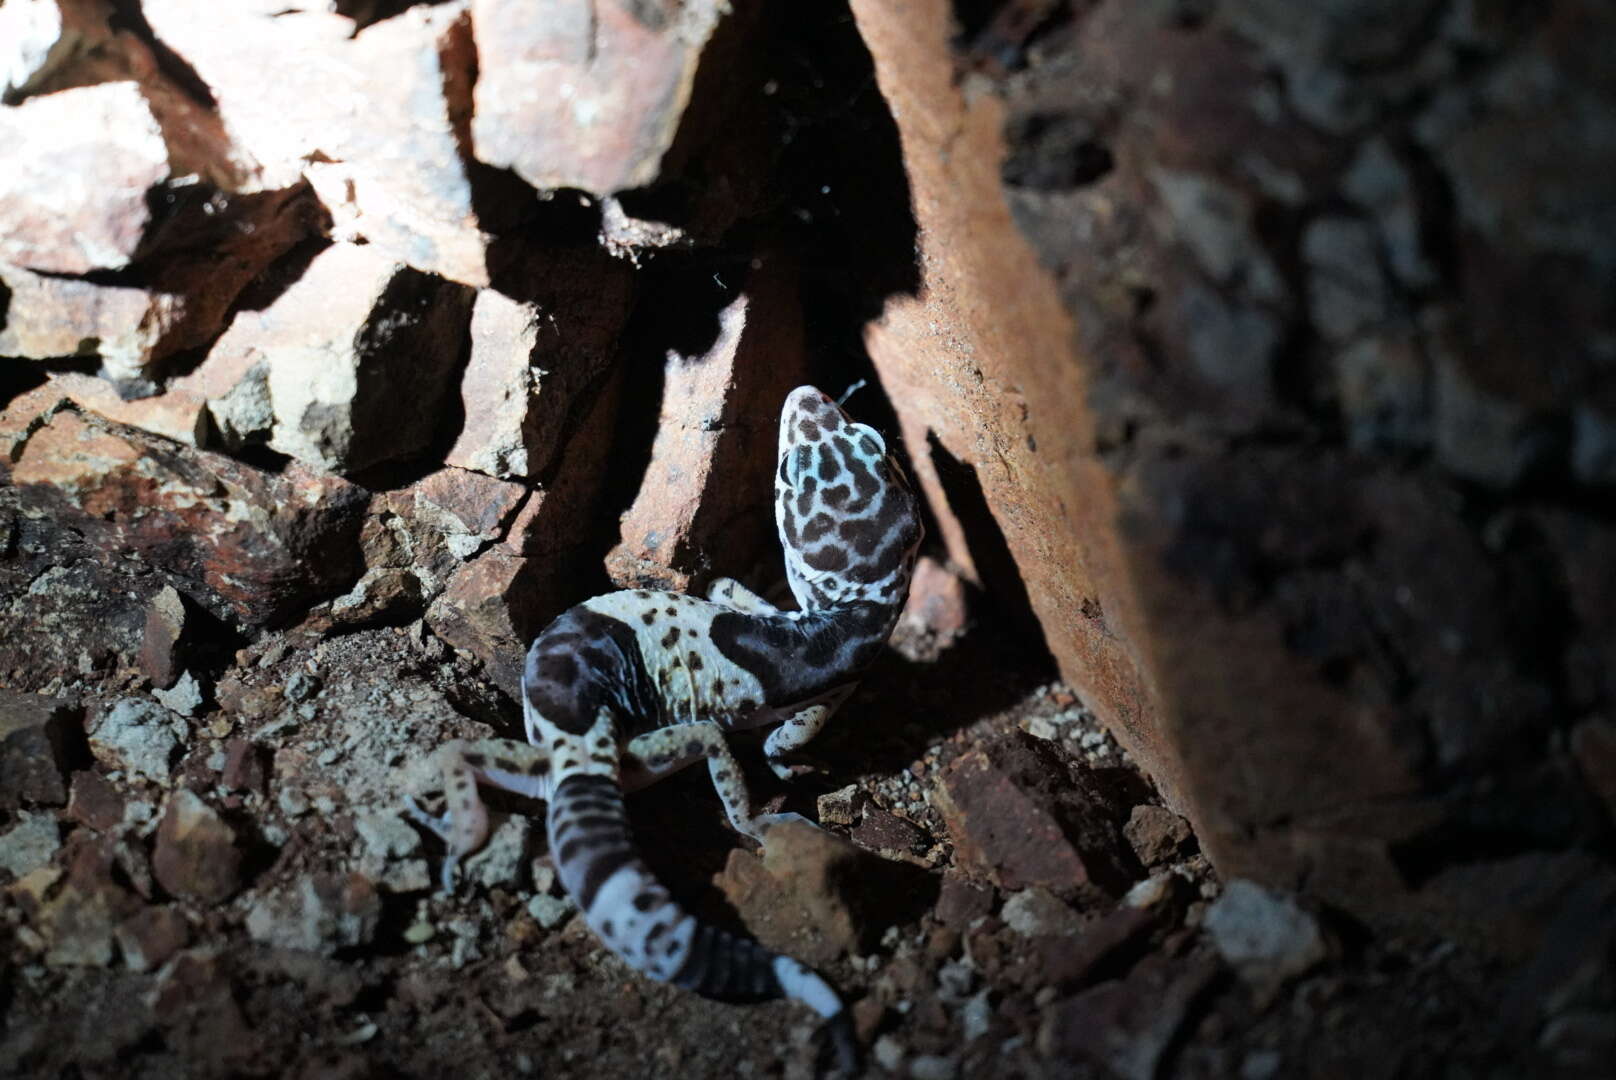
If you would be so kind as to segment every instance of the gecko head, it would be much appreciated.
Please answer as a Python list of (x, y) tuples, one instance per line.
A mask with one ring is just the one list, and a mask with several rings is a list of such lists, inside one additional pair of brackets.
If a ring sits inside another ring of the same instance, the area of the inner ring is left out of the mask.
[(903, 603), (923, 529), (918, 501), (878, 431), (850, 419), (832, 398), (806, 385), (789, 393), (781, 413), (776, 491), (776, 517), (785, 552), (788, 581), (799, 604), (806, 610), (866, 600), (894, 607)]

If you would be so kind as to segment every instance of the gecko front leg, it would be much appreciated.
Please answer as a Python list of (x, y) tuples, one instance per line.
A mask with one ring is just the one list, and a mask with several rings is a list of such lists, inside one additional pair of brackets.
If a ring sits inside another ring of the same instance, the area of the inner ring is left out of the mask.
[(720, 577), (713, 580), (707, 589), (707, 599), (712, 602), (745, 614), (762, 615), (777, 615), (780, 610), (732, 578)]
[(443, 815), (433, 815), (421, 808), (412, 795), (406, 798), (405, 814), (444, 840), (448, 850), (441, 873), (441, 890), (452, 893), (455, 870), (461, 858), (477, 850), (485, 842), (489, 829), (488, 812), (476, 788), (479, 782), (535, 798), (548, 799), (551, 788), (551, 760), (547, 748), (507, 739), (479, 740), (456, 740), (445, 745), (438, 753), (442, 771), (445, 806)]
[(780, 726), (770, 733), (764, 744), (765, 756), (772, 771), (783, 780), (792, 780), (814, 771), (813, 767), (802, 763), (793, 764), (786, 760), (787, 756), (799, 750), (819, 734), (831, 716), (847, 699), (856, 687), (857, 683), (849, 683), (832, 689), (814, 700), (778, 711), (782, 718)]
[(723, 728), (712, 720), (662, 728), (636, 737), (628, 744), (621, 758), (623, 788), (631, 790), (646, 785), (702, 759), (707, 759), (711, 778), (723, 804), (729, 821), (741, 833), (760, 842), (769, 828), (789, 820), (806, 821), (801, 815), (793, 813), (755, 815), (752, 810), (750, 793), (738, 763), (728, 745)]

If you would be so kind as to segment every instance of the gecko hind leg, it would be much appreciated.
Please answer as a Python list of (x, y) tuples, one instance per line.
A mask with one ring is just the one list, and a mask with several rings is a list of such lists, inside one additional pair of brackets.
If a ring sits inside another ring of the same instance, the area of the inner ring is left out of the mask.
[(538, 798), (548, 798), (551, 782), (550, 752), (543, 747), (506, 739), (480, 740), (454, 740), (440, 749), (438, 761), (442, 771), (445, 806), (442, 815), (433, 815), (423, 809), (413, 797), (407, 797), (404, 813), (443, 840), (448, 850), (440, 877), (442, 892), (452, 892), (455, 870), (461, 858), (477, 850), (487, 838), (489, 825), (487, 809), (477, 791), (478, 783)]
[(706, 596), (709, 601), (742, 613), (760, 615), (769, 615), (778, 614), (779, 609), (732, 578), (720, 577), (713, 580), (708, 588)]
[(739, 832), (761, 842), (766, 831), (779, 822), (774, 819), (799, 815), (754, 815), (751, 805), (751, 797), (740, 768), (729, 746), (722, 727), (712, 720), (675, 725), (645, 733), (631, 740), (622, 756), (623, 782), (625, 789), (638, 788), (703, 759), (707, 760), (710, 774), (730, 822)]

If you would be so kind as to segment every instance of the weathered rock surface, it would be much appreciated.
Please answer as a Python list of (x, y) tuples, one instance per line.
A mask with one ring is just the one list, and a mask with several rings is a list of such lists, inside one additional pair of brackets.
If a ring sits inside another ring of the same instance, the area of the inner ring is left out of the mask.
[(143, 698), (131, 697), (118, 701), (93, 720), (89, 735), (90, 751), (107, 767), (121, 769), (161, 783), (169, 778), (178, 754), (188, 737), (188, 730), (184, 722), (170, 711)]
[(704, 45), (727, 8), (704, 0), (670, 9), (653, 6), (597, 6), (581, 0), (564, 0), (543, 20), (532, 19), (530, 9), (516, 0), (471, 0), (471, 16), (476, 29), (478, 70), (471, 129), (476, 158), (493, 166), (509, 168), (537, 189), (577, 188), (600, 195), (646, 186), (659, 177), (659, 168), (678, 131)]
[(340, 948), (366, 944), (374, 938), (381, 909), (380, 899), (373, 885), (364, 877), (355, 873), (347, 875), (316, 875), (300, 879), (294, 886), (256, 900), (246, 916), (247, 933), (256, 941), (279, 948), (329, 955)]
[(1062, 895), (1120, 895), (1132, 880), (1128, 858), (1111, 811), (1090, 788), (1077, 784), (1075, 771), (1043, 742), (1018, 732), (960, 756), (944, 773), (933, 800), (948, 826), (960, 864), (1009, 891), (1039, 886)]
[(15, 810), (24, 805), (61, 805), (68, 800), (67, 775), (76, 747), (82, 754), (83, 736), (77, 722), (80, 711), (63, 699), (0, 690), (0, 809)]
[(761, 558), (774, 559), (772, 493), (780, 402), (804, 377), (800, 319), (790, 281), (776, 267), (766, 266), (750, 274), (737, 297), (715, 314), (710, 341), (700, 353), (669, 352), (665, 364), (656, 436), (636, 501), (621, 518), (622, 541), (605, 558), (608, 572), (619, 587), (652, 587), (686, 591), (693, 582), (693, 568), (715, 567), (728, 574)]
[(1151, 1080), (1197, 998), (1206, 990), (1216, 973), (1215, 965), (1195, 962), (1178, 967), (1160, 959), (1139, 965), (1125, 980), (1101, 984), (1052, 1006), (1039, 1032), (1040, 1047), (1052, 1056), (1072, 1061), (1088, 1061), (1101, 1065), (1125, 1080)]
[(241, 886), (242, 855), (234, 831), (202, 798), (182, 787), (170, 797), (158, 830), (152, 860), (152, 870), (158, 882), (170, 893), (210, 904), (222, 902)]
[[(336, 243), (314, 255), (299, 277), (262, 310), (242, 310), (211, 349), (202, 367), (179, 386), (204, 394), (229, 445), (264, 440), (271, 448), (329, 472), (351, 473), (381, 462), (418, 455), (442, 429), (442, 406), (459, 365), (473, 291), (406, 267), (375, 247)], [(266, 401), (267, 408), (243, 410), (238, 399), (247, 393)]]
[(219, 616), (260, 625), (286, 615), (351, 574), (352, 538), (357, 529), (365, 497), (361, 489), (295, 464), (273, 475), (221, 455), (196, 451), (68, 407), (22, 436), (20, 448), (14, 447), (10, 474), (29, 513), (53, 515), (59, 523), (73, 523), (90, 543), (107, 554), (133, 552), (170, 575)]
[(840, 838), (806, 824), (789, 823), (771, 830), (761, 859), (738, 850), (731, 852), (727, 866), (716, 882), (734, 906), (749, 931), (768, 947), (798, 957), (811, 964), (825, 964), (845, 953), (859, 951), (874, 927), (866, 923), (856, 895), (863, 861), (856, 848)]
[(1266, 993), (1317, 964), (1327, 956), (1326, 942), (1315, 918), (1291, 900), (1241, 878), (1227, 883), (1222, 895), (1207, 909), (1205, 926), (1221, 956), (1245, 979)]

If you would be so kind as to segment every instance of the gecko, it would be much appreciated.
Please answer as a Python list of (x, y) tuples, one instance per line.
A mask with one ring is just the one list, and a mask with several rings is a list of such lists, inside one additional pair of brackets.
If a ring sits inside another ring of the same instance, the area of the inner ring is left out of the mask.
[(918, 500), (877, 430), (852, 420), (830, 396), (807, 385), (788, 394), (780, 416), (774, 510), (795, 611), (777, 608), (729, 577), (712, 581), (705, 598), (638, 588), (587, 599), (559, 616), (533, 640), (525, 660), (520, 693), (527, 743), (509, 739), (456, 740), (439, 750), (446, 812), (434, 817), (411, 799), (406, 812), (445, 840), (442, 888), (452, 891), (456, 863), (484, 843), (490, 825), (477, 785), (489, 785), (545, 800), (548, 839), (559, 879), (602, 944), (643, 974), (722, 1001), (796, 999), (820, 1015), (844, 1068), (857, 1059), (849, 1014), (831, 984), (811, 969), (746, 937), (699, 922), (657, 881), (634, 846), (623, 794), (704, 760), (732, 827), (760, 843), (769, 829), (801, 814), (754, 814), (749, 791), (726, 737), (731, 732), (772, 727), (763, 745), (766, 762), (782, 779), (794, 779), (806, 769), (790, 757), (816, 735), (852, 692), (859, 674), (882, 650), (903, 608), (923, 530)]

